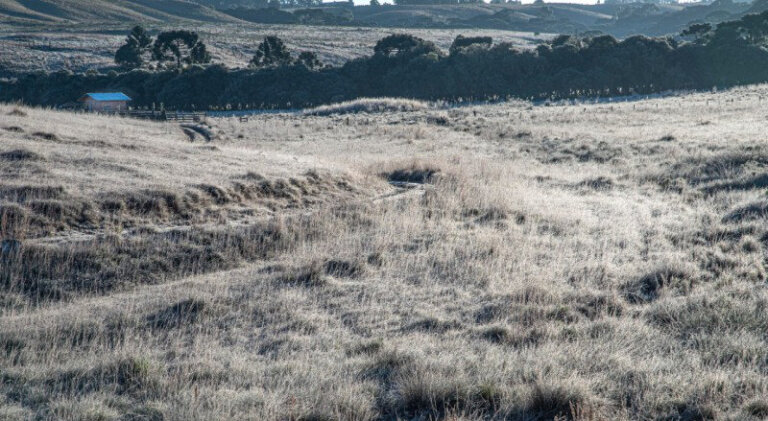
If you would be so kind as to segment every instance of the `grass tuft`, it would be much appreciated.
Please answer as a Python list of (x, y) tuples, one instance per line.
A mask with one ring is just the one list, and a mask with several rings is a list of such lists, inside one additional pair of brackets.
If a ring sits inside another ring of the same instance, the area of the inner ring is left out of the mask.
[(556, 385), (544, 383), (537, 383), (531, 390), (530, 396), (525, 410), (537, 419), (551, 419), (555, 418), (571, 420), (574, 407), (583, 407), (589, 405), (589, 398), (587, 393), (580, 388), (574, 386), (562, 385)]
[(323, 116), (364, 113), (368, 113), (409, 112), (425, 110), (429, 108), (428, 104), (422, 101), (394, 98), (366, 98), (322, 106), (305, 111), (305, 115)]
[(33, 132), (31, 136), (50, 141), (58, 141), (60, 140), (59, 136), (53, 133), (46, 132), (42, 132), (38, 131), (39, 132)]
[(200, 322), (208, 308), (207, 304), (203, 301), (190, 298), (185, 300), (180, 301), (162, 310), (147, 317), (147, 323), (150, 327), (158, 329), (173, 329), (185, 327), (189, 327), (194, 324)]
[(749, 415), (760, 419), (764, 419), (768, 418), (768, 403), (764, 400), (760, 399), (756, 399), (748, 402), (744, 405), (744, 412)]
[(19, 161), (43, 161), (46, 159), (44, 157), (34, 152), (30, 151), (26, 149), (16, 149), (10, 151), (0, 152), (0, 160), (5, 161), (12, 161), (10, 162)]
[(438, 167), (420, 163), (414, 163), (409, 166), (381, 174), (384, 178), (393, 183), (413, 183), (422, 184), (434, 182), (436, 177), (441, 171)]
[(663, 292), (669, 290), (676, 290), (684, 293), (690, 290), (696, 281), (696, 275), (689, 269), (684, 266), (680, 265), (675, 266), (667, 265), (646, 274), (627, 285), (624, 290), (625, 296), (628, 301), (635, 304), (640, 303), (650, 302), (658, 299)]

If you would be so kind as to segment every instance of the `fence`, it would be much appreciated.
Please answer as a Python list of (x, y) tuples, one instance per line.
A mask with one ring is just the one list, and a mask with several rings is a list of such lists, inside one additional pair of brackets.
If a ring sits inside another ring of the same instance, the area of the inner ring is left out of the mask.
[(192, 112), (170, 111), (156, 111), (134, 110), (127, 111), (122, 111), (118, 113), (120, 116), (133, 118), (166, 121), (191, 122), (199, 121), (207, 115), (203, 112)]

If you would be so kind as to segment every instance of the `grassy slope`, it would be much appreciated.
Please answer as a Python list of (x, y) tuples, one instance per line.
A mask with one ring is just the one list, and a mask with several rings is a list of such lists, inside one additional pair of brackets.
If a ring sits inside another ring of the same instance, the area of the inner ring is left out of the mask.
[[(210, 122), (219, 139), (212, 143), (190, 143), (175, 126), (0, 106), (3, 207), (25, 214), (29, 225), (21, 253), (8, 253), (0, 297), (0, 414), (6, 418), (107, 419), (144, 416), (153, 419), (403, 419), (454, 416), (458, 419), (551, 419), (559, 413), (581, 419), (758, 419), (768, 414), (764, 351), (766, 346), (765, 188), (768, 153), (763, 134), (765, 85), (731, 91), (616, 104), (536, 107), (521, 103), (399, 113), (311, 116), (274, 115)], [(404, 191), (383, 182), (385, 177), (428, 183)], [(69, 203), (80, 207), (76, 217), (66, 218)], [(165, 192), (135, 204), (148, 190)]]
[(90, 0), (86, 2), (78, 0), (33, 0), (29, 1), (9, 0), (0, 0), (0, 14), (10, 21), (18, 19), (26, 20), (87, 22), (100, 21), (138, 21), (159, 20), (163, 21), (178, 20), (215, 21), (221, 22), (237, 21), (229, 16), (191, 2), (180, 0)]
[[(691, 21), (705, 19), (714, 11), (724, 10), (737, 15), (748, 6), (723, 4), (686, 7), (679, 5), (662, 5), (654, 6), (655, 11), (638, 12), (642, 4), (622, 5), (603, 4), (599, 5), (561, 4), (552, 3), (544, 6), (530, 5), (502, 5), (492, 4), (392, 6), (376, 7), (361, 6), (355, 8), (354, 13), (357, 21), (379, 27), (432, 27), (441, 25), (523, 30), (571, 33), (577, 30), (596, 29), (622, 37), (639, 33), (651, 35), (660, 35), (677, 32)], [(206, 22), (243, 22), (194, 0), (96, 0), (92, 1), (74, 0), (0, 0), (0, 15), (5, 21), (20, 24), (56, 22), (119, 22), (192, 20)], [(630, 9), (636, 9), (636, 14), (632, 17), (614, 20), (616, 16), (625, 16)]]

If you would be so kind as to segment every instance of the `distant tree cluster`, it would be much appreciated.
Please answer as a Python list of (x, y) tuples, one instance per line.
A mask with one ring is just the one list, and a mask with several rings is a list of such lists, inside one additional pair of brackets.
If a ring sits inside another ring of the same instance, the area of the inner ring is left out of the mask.
[[(680, 2), (677, 0), (644, 0), (642, 3), (654, 5), (657, 4), (676, 4)], [(612, 5), (623, 4), (629, 4), (638, 3), (637, 0), (604, 0), (603, 3)]]
[(493, 41), (491, 36), (485, 36), (465, 37), (462, 35), (458, 35), (455, 39), (450, 47), (449, 51), (451, 55), (458, 53), (461, 49), (473, 46), (491, 47)]
[(132, 29), (125, 42), (117, 51), (115, 55), (115, 62), (122, 67), (129, 69), (139, 68), (152, 62), (162, 65), (170, 63), (179, 68), (185, 65), (210, 63), (211, 57), (206, 46), (199, 38), (198, 34), (192, 31), (182, 30), (163, 32), (158, 35), (154, 41), (142, 26), (137, 26)]
[(118, 49), (115, 55), (115, 62), (120, 65), (126, 68), (137, 68), (142, 66), (148, 60), (147, 56), (151, 49), (152, 39), (141, 26), (137, 26), (132, 29), (131, 33), (127, 36), (125, 44)]
[(254, 68), (263, 68), (287, 66), (297, 64), (305, 67), (308, 69), (318, 69), (322, 67), (322, 63), (314, 52), (306, 51), (301, 52), (296, 59), (293, 58), (284, 42), (276, 36), (267, 36), (259, 45), (255, 54), (249, 65)]
[(389, 57), (403, 54), (416, 55), (421, 55), (429, 53), (442, 54), (438, 48), (433, 43), (414, 36), (409, 34), (392, 34), (378, 41), (375, 45), (373, 50), (375, 55), (380, 55)]
[(322, 5), (322, 0), (258, 0), (238, 1), (226, 0), (216, 7), (225, 12), (229, 9), (242, 8), (254, 9), (265, 8), (280, 8), (284, 7), (289, 8), (297, 8), (301, 7), (305, 8), (312, 7), (316, 7)]
[(395, 5), (428, 5), (443, 4), (441, 5), (450, 4), (472, 4), (483, 3), (483, 0), (394, 0)]
[(723, 45), (737, 45), (742, 44), (766, 46), (768, 39), (768, 11), (757, 14), (748, 14), (738, 20), (722, 22), (713, 27), (710, 23), (694, 23), (682, 31), (681, 35), (685, 37), (693, 37), (695, 41), (702, 44)]
[(697, 41), (701, 39), (706, 35), (712, 30), (712, 25), (708, 23), (698, 23), (692, 25), (681, 32), (681, 36), (685, 37), (690, 36), (694, 37)]
[[(115, 52), (115, 62), (126, 69), (137, 69), (154, 62), (160, 65), (169, 63), (177, 69), (190, 65), (210, 63), (211, 57), (205, 45), (199, 38), (197, 33), (190, 31), (182, 30), (162, 32), (153, 40), (142, 26), (135, 26), (127, 37), (125, 43)], [(324, 67), (315, 52), (308, 51), (301, 51), (296, 58), (292, 57), (285, 43), (279, 38), (275, 36), (267, 36), (257, 47), (256, 53), (248, 65), (253, 68), (270, 68), (295, 65), (299, 65), (311, 70)]]
[(322, 0), (280, 0), (280, 5), (283, 7), (287, 7), (294, 8), (298, 7), (303, 8), (307, 8), (316, 7), (322, 5)]
[[(237, 9), (250, 9), (250, 10), (267, 8), (278, 9), (290, 9), (315, 8), (328, 5), (321, 0), (252, 0), (247, 2), (230, 2), (222, 6), (218, 9), (228, 14), (230, 10)], [(337, 1), (335, 6), (354, 7), (354, 4), (352, 0), (348, 0), (344, 1)]]
[(250, 66), (245, 69), (228, 69), (223, 66), (194, 64), (200, 56), (197, 38), (170, 33), (152, 41), (139, 29), (132, 30), (123, 48), (145, 57), (157, 57), (182, 69), (154, 71), (143, 69), (111, 74), (31, 73), (0, 82), (0, 101), (21, 101), (35, 105), (55, 105), (68, 102), (87, 91), (119, 89), (134, 98), (134, 105), (165, 104), (167, 108), (200, 109), (245, 106), (265, 108), (310, 106), (362, 97), (384, 96), (450, 100), (500, 98), (508, 97), (550, 99), (584, 96), (643, 94), (673, 89), (707, 89), (768, 81), (768, 16), (767, 12), (714, 26), (692, 25), (682, 33), (693, 42), (679, 41), (673, 38), (653, 38), (633, 36), (620, 41), (608, 35), (575, 36), (561, 35), (532, 49), (521, 50), (508, 43), (494, 43), (490, 37), (456, 37), (447, 54), (431, 42), (408, 34), (391, 34), (375, 44), (371, 55), (351, 60), (339, 67), (323, 67), (313, 52), (301, 52), (294, 57), (283, 41), (273, 36), (267, 37), (258, 45)]

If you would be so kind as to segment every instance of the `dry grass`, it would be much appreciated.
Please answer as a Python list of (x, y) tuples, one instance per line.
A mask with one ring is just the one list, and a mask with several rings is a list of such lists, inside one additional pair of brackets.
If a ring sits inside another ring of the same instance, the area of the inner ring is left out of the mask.
[(516, 103), (438, 110), (337, 115), (263, 115), (241, 124), (237, 119), (210, 119), (218, 138), (210, 144), (190, 143), (178, 126), (36, 110), (0, 106), (1, 126), (20, 128), (0, 132), (0, 204), (4, 216), (0, 316), (0, 419), (252, 419), (256, 420), (535, 419), (762, 419), (768, 413), (766, 284), (765, 174), (768, 158), (763, 132), (765, 85), (726, 92), (613, 104), (539, 107)]
[(305, 111), (305, 115), (323, 116), (347, 114), (370, 113), (405, 112), (423, 111), (429, 108), (429, 104), (422, 101), (404, 99), (388, 98), (364, 98), (340, 103), (327, 105), (314, 108)]

